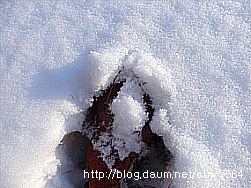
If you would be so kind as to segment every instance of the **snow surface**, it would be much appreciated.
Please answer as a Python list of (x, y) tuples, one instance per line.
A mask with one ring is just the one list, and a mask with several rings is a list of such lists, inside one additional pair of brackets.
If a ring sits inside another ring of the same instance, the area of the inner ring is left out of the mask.
[[(153, 103), (156, 110), (151, 126), (152, 130), (163, 137), (165, 144), (176, 157), (173, 171), (186, 172), (212, 172), (216, 174), (212, 180), (205, 177), (177, 178), (173, 181), (173, 187), (251, 187), (251, 163), (250, 159), (251, 145), (251, 43), (251, 12), (250, 1), (224, 1), (218, 2), (182, 1), (126, 1), (122, 2), (90, 1), (41, 1), (1, 2), (1, 70), (1, 138), (1, 187), (44, 187), (47, 180), (57, 174), (57, 166), (60, 162), (55, 155), (55, 150), (65, 133), (79, 130), (83, 116), (82, 112), (91, 104), (91, 97), (109, 85), (122, 65), (136, 74), (140, 80), (146, 82), (145, 89), (153, 98)], [(130, 92), (126, 89), (120, 93), (111, 109), (118, 112), (126, 105), (126, 112), (131, 118), (125, 119), (133, 124), (124, 131), (139, 130), (145, 117), (142, 111), (142, 102), (137, 95)], [(225, 178), (217, 174), (220, 170), (230, 170), (238, 173), (242, 172), (243, 177)], [(73, 187), (65, 176), (58, 174), (55, 182), (62, 187)], [(125, 129), (119, 125), (124, 124), (123, 117), (118, 115), (114, 118), (118, 133)], [(133, 118), (129, 114), (136, 105), (138, 110)], [(56, 187), (51, 183), (46, 186)]]

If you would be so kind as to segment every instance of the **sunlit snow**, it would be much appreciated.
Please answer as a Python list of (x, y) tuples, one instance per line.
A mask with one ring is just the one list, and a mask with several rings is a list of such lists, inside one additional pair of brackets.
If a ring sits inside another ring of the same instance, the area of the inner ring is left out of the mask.
[[(84, 112), (91, 104), (93, 95), (97, 95), (111, 83), (118, 72), (124, 67), (128, 74), (133, 72), (140, 82), (145, 82), (143, 88), (152, 98), (156, 110), (150, 126), (154, 132), (163, 137), (164, 143), (174, 155), (173, 172), (213, 174), (210, 176), (194, 176), (190, 178), (174, 178), (171, 187), (251, 187), (251, 181), (251, 116), (251, 10), (250, 1), (123, 1), (12, 1), (0, 2), (1, 17), (1, 56), (0, 73), (1, 83), (1, 113), (0, 117), (1, 127), (1, 178), (0, 183), (1, 187), (57, 187), (74, 187), (68, 176), (57, 169), (61, 162), (55, 154), (56, 148), (67, 132), (80, 131)], [(124, 140), (128, 136), (135, 145), (131, 148), (129, 141), (126, 150), (120, 149), (120, 156), (122, 160), (131, 151), (138, 151), (142, 146), (137, 137), (130, 137), (132, 131), (140, 131), (146, 118), (140, 95), (140, 89), (129, 79), (110, 108), (115, 115), (114, 130), (118, 138)], [(81, 172), (74, 172), (77, 177), (82, 176)], [(72, 168), (71, 164), (63, 170)], [(124, 113), (128, 118), (122, 117)]]

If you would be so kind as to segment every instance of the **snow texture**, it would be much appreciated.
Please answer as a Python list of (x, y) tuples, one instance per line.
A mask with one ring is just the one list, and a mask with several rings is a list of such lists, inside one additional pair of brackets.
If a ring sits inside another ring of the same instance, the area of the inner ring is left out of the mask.
[[(20, 1), (0, 1), (1, 17), (1, 62), (0, 66), (1, 92), (0, 136), (1, 148), (1, 174), (0, 187), (7, 187), (75, 187), (64, 172), (72, 168), (72, 164), (59, 168), (62, 161), (55, 154), (56, 149), (66, 133), (81, 130), (81, 124), (84, 118), (83, 113), (92, 103), (92, 95), (97, 95), (111, 83), (118, 72), (124, 67), (127, 73), (136, 75), (137, 79), (128, 80), (111, 106), (112, 111), (115, 115), (114, 132), (118, 141), (117, 145), (121, 159), (127, 156), (130, 151), (138, 151), (143, 147), (137, 137), (130, 133), (140, 130), (146, 118), (141, 91), (135, 82), (145, 82), (142, 89), (151, 96), (155, 110), (154, 116), (150, 125), (154, 133), (163, 136), (164, 143), (174, 155), (173, 172), (187, 173), (191, 172), (212, 173), (212, 178), (196, 175), (192, 178), (174, 178), (171, 187), (251, 187), (251, 116), (251, 34), (251, 12), (250, 1), (112, 1)], [(124, 141), (128, 135), (134, 145), (128, 142), (121, 149), (121, 140)], [(82, 176), (81, 172), (74, 172), (76, 176)], [(127, 114), (126, 120), (122, 113)]]

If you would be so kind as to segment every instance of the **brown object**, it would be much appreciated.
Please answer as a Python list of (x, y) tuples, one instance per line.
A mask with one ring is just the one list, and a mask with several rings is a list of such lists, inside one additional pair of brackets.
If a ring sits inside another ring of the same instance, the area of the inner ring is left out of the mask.
[(151, 122), (154, 112), (154, 108), (152, 107), (152, 103), (150, 99), (150, 96), (148, 94), (144, 94), (144, 95), (143, 99), (146, 104), (146, 108), (149, 115), (148, 118), (149, 118), (148, 121), (145, 122), (145, 125), (142, 130), (142, 141), (147, 144), (151, 141), (153, 134), (153, 133), (149, 125), (150, 121)]
[[(111, 172), (101, 157), (100, 158), (101, 153), (93, 148), (93, 141), (98, 140), (100, 135), (104, 132), (108, 132), (111, 131), (113, 122), (113, 115), (109, 109), (109, 105), (118, 94), (125, 80), (118, 83), (114, 83), (116, 78), (115, 76), (114, 82), (98, 97), (94, 97), (94, 101), (92, 106), (87, 111), (86, 120), (86, 124), (95, 128), (92, 138), (88, 143), (87, 148), (87, 155), (86, 157), (87, 167), (89, 174), (89, 188), (103, 188), (110, 187), (119, 188), (120, 186), (119, 181), (120, 179), (116, 177), (115, 173), (112, 178), (109, 175)], [(147, 144), (151, 141), (153, 134), (149, 125), (150, 122), (154, 113), (154, 109), (151, 102), (150, 98), (148, 94), (144, 94), (143, 98), (146, 105), (146, 108), (149, 115), (145, 125), (142, 130), (142, 141)], [(113, 168), (120, 170), (122, 172), (127, 172), (132, 164), (140, 155), (132, 151), (122, 162), (118, 155), (118, 151), (112, 147), (111, 155), (115, 158), (115, 163)], [(104, 178), (99, 178), (98, 172), (104, 174)], [(97, 172), (97, 174), (94, 173)]]
[(63, 137), (63, 138), (60, 145), (63, 149), (67, 157), (69, 157), (75, 166), (82, 170), (86, 169), (86, 154), (88, 138), (81, 133), (77, 131), (72, 132), (68, 133)]

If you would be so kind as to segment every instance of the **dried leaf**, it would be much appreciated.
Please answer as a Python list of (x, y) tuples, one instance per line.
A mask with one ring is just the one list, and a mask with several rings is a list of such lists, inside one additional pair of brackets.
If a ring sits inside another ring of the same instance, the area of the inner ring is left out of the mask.
[[(99, 172), (104, 173), (106, 177), (110, 172), (110, 170), (107, 166), (103, 159), (100, 157), (101, 155), (100, 151), (94, 149), (93, 145), (93, 141), (98, 140), (101, 135), (105, 132), (111, 132), (114, 119), (113, 120), (114, 115), (110, 112), (109, 106), (118, 94), (125, 81), (125, 80), (115, 83), (115, 81), (118, 75), (115, 78), (113, 83), (98, 97), (93, 97), (94, 101), (92, 106), (87, 111), (85, 122), (86, 129), (90, 127), (95, 128), (92, 136), (88, 143), (87, 150), (87, 159), (86, 157), (87, 164), (87, 168), (90, 175), (92, 171), (93, 172)], [(149, 95), (145, 93), (143, 97), (144, 102), (146, 107), (146, 111), (148, 115), (148, 120), (146, 121), (141, 133), (142, 141), (149, 146), (155, 145), (156, 138), (162, 138), (153, 133), (149, 125), (151, 121), (154, 114), (154, 109)], [(115, 162), (113, 168), (117, 169), (123, 172), (128, 172), (129, 169), (139, 156), (139, 153), (131, 152), (128, 157), (121, 161), (118, 154), (118, 151), (111, 146), (111, 157), (115, 158)], [(101, 179), (90, 177), (89, 180), (89, 188), (96, 187), (119, 187), (119, 179), (115, 175), (113, 179), (105, 177)], [(168, 160), (163, 162), (167, 163), (169, 160), (167, 155), (164, 155)], [(161, 147), (165, 149), (163, 150), (166, 151), (166, 147)], [(138, 86), (141, 86), (140, 82)]]

